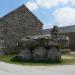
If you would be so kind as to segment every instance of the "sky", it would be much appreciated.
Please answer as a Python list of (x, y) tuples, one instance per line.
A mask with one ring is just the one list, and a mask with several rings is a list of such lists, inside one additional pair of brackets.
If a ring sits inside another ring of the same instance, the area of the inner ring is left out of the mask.
[(0, 0), (0, 17), (2, 17), (8, 13), (14, 10), (23, 4), (24, 4), (31, 10), (33, 14), (37, 16), (39, 20), (43, 23), (44, 26), (43, 27), (44, 29), (51, 28), (55, 25), (60, 26), (60, 27), (63, 26), (75, 25), (75, 0)]

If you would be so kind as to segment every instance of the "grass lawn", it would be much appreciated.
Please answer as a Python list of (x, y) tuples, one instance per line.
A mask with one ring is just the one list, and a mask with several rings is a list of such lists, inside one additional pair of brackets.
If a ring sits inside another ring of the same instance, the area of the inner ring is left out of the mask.
[(66, 57), (71, 56), (69, 57), (73, 57), (73, 59), (71, 58), (72, 59), (68, 59), (62, 58), (61, 62), (57, 63), (45, 62), (24, 62), (12, 61), (10, 60), (16, 55), (10, 55), (0, 56), (0, 61), (1, 61), (14, 64), (27, 65), (33, 66), (31, 65), (36, 66), (41, 66), (45, 65), (43, 66), (52, 65), (60, 65), (71, 64), (75, 64), (75, 60), (74, 57), (75, 59), (75, 54), (71, 54), (69, 55), (63, 55)]

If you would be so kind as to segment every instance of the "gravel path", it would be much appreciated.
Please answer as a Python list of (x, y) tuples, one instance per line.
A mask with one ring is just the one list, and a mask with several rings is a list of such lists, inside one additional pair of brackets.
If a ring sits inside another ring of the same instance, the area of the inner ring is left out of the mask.
[(57, 66), (21, 66), (12, 64), (8, 64), (3, 62), (0, 62), (0, 75), (75, 75), (75, 65), (65, 65), (59, 66), (61, 65)]

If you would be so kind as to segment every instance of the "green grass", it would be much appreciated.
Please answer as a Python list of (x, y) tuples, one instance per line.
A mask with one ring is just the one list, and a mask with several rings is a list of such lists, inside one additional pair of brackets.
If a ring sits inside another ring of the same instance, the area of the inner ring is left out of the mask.
[(75, 64), (75, 59), (63, 59), (61, 63), (59, 63), (63, 65), (66, 64), (68, 65), (69, 64)]
[(23, 62), (19, 61), (14, 61), (10, 60), (16, 55), (6, 55), (4, 56), (0, 56), (0, 61), (2, 61), (8, 63), (15, 64), (24, 65), (37, 66), (41, 66), (45, 65), (43, 66), (47, 65), (45, 66), (50, 65), (54, 65), (59, 63), (52, 63), (48, 61), (49, 62), (44, 61), (46, 62), (42, 61), (43, 62), (38, 62), (26, 61), (21, 61)]
[[(34, 62), (30, 61), (26, 62), (15, 61), (11, 61), (11, 59), (16, 55), (7, 55), (3, 56), (0, 56), (0, 61), (2, 61), (8, 63), (15, 64), (24, 65), (28, 65), (33, 66), (31, 65), (36, 66), (41, 66), (54, 65), (60, 65), (71, 64), (75, 64), (75, 59), (62, 59), (61, 62), (57, 63), (47, 62), (42, 61), (44, 62)], [(69, 55), (74, 57), (75, 57), (75, 55)]]

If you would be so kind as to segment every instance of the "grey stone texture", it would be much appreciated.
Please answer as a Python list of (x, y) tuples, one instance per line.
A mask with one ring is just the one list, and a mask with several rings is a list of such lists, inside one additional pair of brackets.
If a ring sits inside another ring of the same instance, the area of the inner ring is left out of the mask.
[(33, 54), (33, 60), (37, 61), (41, 61), (39, 60), (44, 61), (46, 60), (46, 48), (42, 47), (38, 47), (34, 49)]
[(61, 59), (61, 53), (58, 49), (53, 47), (54, 48), (50, 48), (48, 51), (48, 60), (56, 61), (60, 61), (58, 60)]
[[(52, 36), (53, 35), (35, 35), (37, 36), (33, 36), (25, 37), (19, 41), (18, 46), (18, 47), (20, 50), (24, 49), (24, 51), (26, 49), (26, 52), (25, 54), (25, 52), (21, 52), (23, 53), (21, 54), (23, 58), (25, 57), (26, 58), (29, 57), (30, 53), (31, 55), (31, 60), (38, 61), (49, 61), (47, 60), (55, 62), (57, 61), (57, 62), (61, 60), (61, 50), (60, 52), (61, 41), (64, 39), (59, 38), (59, 35), (57, 40), (56, 36), (54, 39)], [(27, 52), (27, 50), (26, 47), (27, 49), (28, 47), (28, 53), (29, 51), (28, 55), (26, 54)], [(23, 59), (25, 60), (27, 59)]]
[[(39, 33), (42, 29), (43, 24), (42, 24), (40, 20), (38, 20), (36, 16), (32, 14), (32, 12), (24, 5), (21, 6), (13, 11), (9, 13), (0, 19), (0, 35), (0, 39), (3, 38), (4, 42), (5, 49), (10, 53), (12, 53), (15, 49), (17, 42), (24, 37), (30, 35), (35, 35)], [(2, 25), (4, 27), (1, 28)]]
[(31, 51), (27, 48), (23, 48), (25, 49), (21, 49), (19, 54), (20, 58), (21, 56), (23, 60), (24, 59), (26, 61), (31, 60)]
[(4, 41), (3, 36), (4, 38), (4, 31), (3, 33), (4, 30), (3, 29), (4, 25), (2, 24), (2, 20), (0, 20), (0, 55), (4, 55), (5, 54), (4, 51), (5, 46), (4, 45)]

